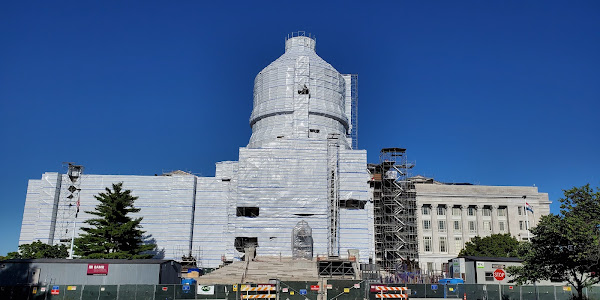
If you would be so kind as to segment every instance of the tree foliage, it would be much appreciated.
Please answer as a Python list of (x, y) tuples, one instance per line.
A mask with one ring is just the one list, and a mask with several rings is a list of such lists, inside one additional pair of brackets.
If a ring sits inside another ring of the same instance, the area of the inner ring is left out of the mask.
[(494, 234), (482, 238), (478, 236), (474, 237), (470, 241), (466, 243), (464, 248), (460, 251), (459, 256), (473, 256), (496, 257), (517, 257), (518, 253), (519, 243), (516, 239), (509, 234)]
[(154, 255), (149, 252), (155, 249), (156, 245), (149, 243), (145, 243), (142, 228), (140, 224), (142, 217), (133, 219), (127, 214), (141, 211), (133, 206), (134, 202), (138, 197), (131, 195), (131, 190), (122, 190), (122, 183), (112, 184), (112, 189), (106, 188), (104, 193), (100, 193), (95, 197), (100, 203), (96, 206), (95, 211), (86, 211), (89, 213), (98, 217), (84, 221), (92, 227), (81, 227), (85, 233), (75, 239), (75, 254), (83, 258), (105, 258), (128, 259), (150, 258)]
[(50, 245), (42, 242), (39, 240), (29, 244), (25, 244), (19, 245), (19, 252), (9, 252), (4, 259), (29, 259), (52, 258), (64, 258), (68, 257), (68, 251), (67, 246), (63, 244), (58, 245)]
[(533, 237), (530, 245), (521, 249), (520, 254), (524, 260), (522, 267), (512, 267), (508, 271), (515, 276), (514, 282), (521, 283), (534, 282), (540, 280), (560, 279), (569, 282), (577, 291), (577, 299), (583, 299), (582, 292), (584, 288), (600, 282), (599, 272), (600, 252), (599, 233), (600, 223), (600, 191), (594, 191), (589, 184), (581, 187), (575, 187), (569, 190), (564, 190), (564, 198), (558, 199), (561, 203), (561, 215), (552, 214), (542, 217), (536, 227), (532, 228)]

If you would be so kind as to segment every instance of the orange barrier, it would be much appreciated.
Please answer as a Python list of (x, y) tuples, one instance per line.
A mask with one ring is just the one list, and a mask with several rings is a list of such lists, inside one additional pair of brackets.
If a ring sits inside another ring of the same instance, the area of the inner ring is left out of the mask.
[(376, 294), (376, 298), (408, 298), (408, 295), (406, 294)]

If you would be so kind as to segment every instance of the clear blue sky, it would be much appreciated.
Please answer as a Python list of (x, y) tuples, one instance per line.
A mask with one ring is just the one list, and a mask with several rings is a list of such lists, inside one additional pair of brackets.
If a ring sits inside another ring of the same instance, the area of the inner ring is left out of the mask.
[(317, 35), (317, 53), (343, 73), (359, 73), (359, 147), (368, 150), (369, 162), (377, 162), (380, 147), (406, 147), (410, 159), (418, 163), (414, 173), (449, 182), (468, 182), (486, 185), (535, 185), (550, 195), (552, 212), (558, 212), (558, 201), (563, 189), (586, 184), (600, 185), (599, 167), (600, 57), (600, 1), (379, 1), (374, 5), (354, 4), (348, 1), (249, 1), (206, 4), (200, 1), (1, 1), (0, 8), (0, 200), (1, 255), (16, 250), (28, 179), (39, 179), (43, 172), (64, 172), (61, 163), (69, 160), (86, 166), (85, 173), (150, 175), (180, 168), (205, 176), (214, 175), (214, 162), (237, 159), (238, 148), (246, 145), (250, 136), (249, 119), (252, 106), (253, 76), (284, 52), (284, 36), (293, 31), (303, 30)]

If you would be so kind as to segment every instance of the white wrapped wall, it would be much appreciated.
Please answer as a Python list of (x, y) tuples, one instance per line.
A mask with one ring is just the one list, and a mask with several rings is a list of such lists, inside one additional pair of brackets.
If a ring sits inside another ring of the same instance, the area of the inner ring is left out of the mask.
[[(191, 251), (203, 267), (217, 267), (223, 259), (238, 259), (244, 254), (234, 248), (235, 238), (258, 238), (257, 255), (292, 256), (292, 229), (302, 220), (312, 228), (314, 255), (327, 255), (329, 243), (337, 243), (342, 256), (348, 249), (359, 249), (361, 261), (366, 262), (373, 254), (373, 222), (372, 205), (369, 201), (366, 165), (366, 151), (351, 150), (352, 141), (350, 137), (352, 104), (350, 76), (343, 76), (315, 53), (315, 40), (302, 36), (287, 39), (285, 53), (255, 76), (254, 107), (250, 119), (252, 134), (248, 146), (239, 149), (239, 161), (228, 161), (217, 163), (215, 177), (200, 177), (179, 173), (168, 176), (83, 175), (81, 179), (81, 211), (77, 220), (79, 224), (91, 216), (83, 212), (95, 209), (97, 202), (93, 197), (113, 183), (121, 182), (139, 198), (134, 205), (142, 210), (136, 215), (143, 216), (142, 226), (164, 252), (164, 258), (179, 259)], [(68, 236), (72, 209), (64, 199), (69, 183), (67, 176), (54, 173), (45, 173), (40, 180), (33, 180), (29, 183), (20, 243), (28, 243), (38, 239), (52, 243), (53, 235)], [(336, 241), (329, 241), (330, 231), (329, 206), (331, 201), (328, 187), (330, 177), (335, 179), (339, 200), (362, 201), (364, 208), (340, 208), (338, 237)], [(237, 215), (237, 209), (247, 207), (259, 211), (258, 216)], [(328, 145), (328, 139), (334, 134), (339, 147)]]
[[(98, 202), (94, 197), (114, 183), (123, 182), (123, 188), (132, 190), (133, 195), (139, 197), (133, 205), (142, 210), (131, 217), (143, 216), (141, 224), (143, 228), (155, 241), (165, 258), (178, 258), (188, 253), (191, 239), (192, 215), (193, 211), (195, 176), (138, 176), (116, 175), (85, 175), (81, 177), (80, 211), (78, 215), (75, 234), (76, 237), (82, 232), (79, 228), (86, 225), (84, 221), (95, 216), (85, 212), (94, 210)], [(58, 177), (58, 173), (45, 173), (37, 183), (30, 184), (25, 206), (22, 234), (19, 243), (30, 243), (39, 239), (45, 242), (53, 242), (49, 239), (54, 238), (54, 243), (58, 243), (61, 238), (72, 236), (72, 225), (75, 218), (61, 212), (67, 210), (68, 205), (65, 201), (63, 188), (56, 184)], [(67, 183), (67, 175), (60, 175), (62, 181)], [(57, 223), (52, 224), (53, 217)], [(74, 211), (76, 207), (70, 207)]]

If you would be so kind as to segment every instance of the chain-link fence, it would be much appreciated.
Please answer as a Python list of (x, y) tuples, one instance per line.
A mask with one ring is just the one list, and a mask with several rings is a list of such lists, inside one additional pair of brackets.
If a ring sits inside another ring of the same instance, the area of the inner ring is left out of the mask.
[[(265, 298), (287, 300), (346, 300), (379, 299), (376, 294), (394, 294), (394, 291), (380, 292), (372, 291), (368, 282), (354, 280), (324, 280), (320, 282), (302, 281), (279, 281), (277, 290), (272, 292), (244, 292), (242, 284), (231, 285), (76, 285), (18, 286), (0, 286), (0, 299), (5, 300), (167, 300), (190, 299), (220, 299), (227, 300)], [(501, 285), (463, 284), (450, 284), (446, 285), (432, 284), (384, 284), (388, 287), (405, 287), (409, 289), (409, 299), (444, 298), (452, 299), (485, 300), (570, 300), (576, 291), (570, 286), (531, 286)], [(600, 285), (584, 289), (583, 293), (587, 298), (600, 300)]]

